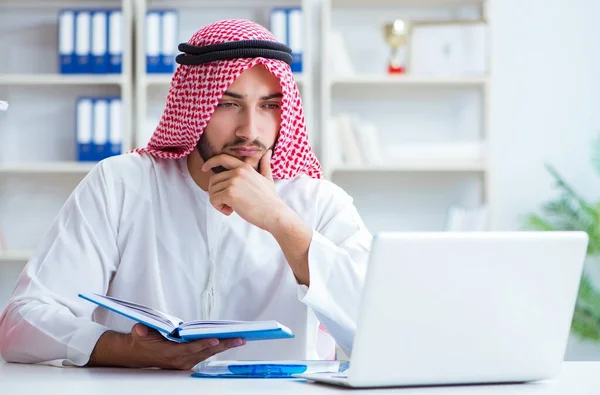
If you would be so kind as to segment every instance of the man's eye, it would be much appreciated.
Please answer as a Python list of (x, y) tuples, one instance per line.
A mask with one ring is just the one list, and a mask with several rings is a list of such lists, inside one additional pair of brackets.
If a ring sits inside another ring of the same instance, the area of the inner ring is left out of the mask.
[(268, 103), (264, 105), (265, 108), (270, 109), (271, 109), (275, 110), (280, 108), (280, 105), (276, 103)]
[(227, 102), (225, 103), (220, 103), (216, 106), (218, 107), (227, 108), (231, 108), (235, 106), (236, 105), (235, 103)]

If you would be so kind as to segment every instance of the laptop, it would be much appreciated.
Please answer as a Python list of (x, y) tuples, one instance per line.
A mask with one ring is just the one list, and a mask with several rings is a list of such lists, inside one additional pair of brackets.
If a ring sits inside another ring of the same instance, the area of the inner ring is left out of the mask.
[(561, 232), (386, 232), (375, 235), (357, 319), (357, 326), (348, 370), (342, 373), (303, 374), (298, 376), (312, 381), (351, 387), (370, 387), (500, 383), (518, 383), (552, 378), (560, 372), (565, 352), (589, 238), (584, 231)]

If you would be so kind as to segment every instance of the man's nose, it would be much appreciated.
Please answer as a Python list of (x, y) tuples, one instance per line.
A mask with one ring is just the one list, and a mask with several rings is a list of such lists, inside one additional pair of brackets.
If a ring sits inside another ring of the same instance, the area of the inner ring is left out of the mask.
[(259, 137), (259, 128), (258, 115), (255, 111), (249, 110), (245, 110), (243, 113), (241, 123), (236, 132), (236, 135), (245, 139), (249, 141), (253, 141)]

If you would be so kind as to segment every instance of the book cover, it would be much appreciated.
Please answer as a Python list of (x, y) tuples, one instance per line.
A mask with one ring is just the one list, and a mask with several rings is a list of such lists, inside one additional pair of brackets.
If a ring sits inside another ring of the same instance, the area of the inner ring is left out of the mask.
[(234, 338), (241, 338), (247, 341), (282, 339), (295, 337), (291, 330), (278, 322), (273, 320), (269, 321), (246, 321), (212, 320), (184, 321), (179, 318), (143, 305), (116, 298), (93, 293), (80, 293), (78, 296), (88, 301), (138, 322), (158, 331), (167, 339), (176, 342), (187, 342), (207, 338), (227, 339)]

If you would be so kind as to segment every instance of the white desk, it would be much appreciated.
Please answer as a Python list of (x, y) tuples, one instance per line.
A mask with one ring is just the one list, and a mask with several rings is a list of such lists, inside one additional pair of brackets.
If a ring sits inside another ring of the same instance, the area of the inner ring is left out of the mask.
[(343, 393), (347, 395), (353, 392), (384, 394), (393, 393), (405, 395), (509, 395), (600, 395), (600, 362), (566, 362), (560, 376), (553, 381), (524, 384), (502, 385), (436, 387), (359, 390), (350, 390), (311, 383), (303, 380), (213, 379), (190, 378), (190, 372), (157, 370), (139, 370), (104, 368), (58, 368), (43, 366), (11, 364), (0, 362), (0, 395), (30, 394), (51, 395), (66, 395), (70, 394), (85, 395), (101, 394), (103, 395), (158, 394), (162, 395), (209, 394), (225, 395), (230, 394), (324, 394)]

